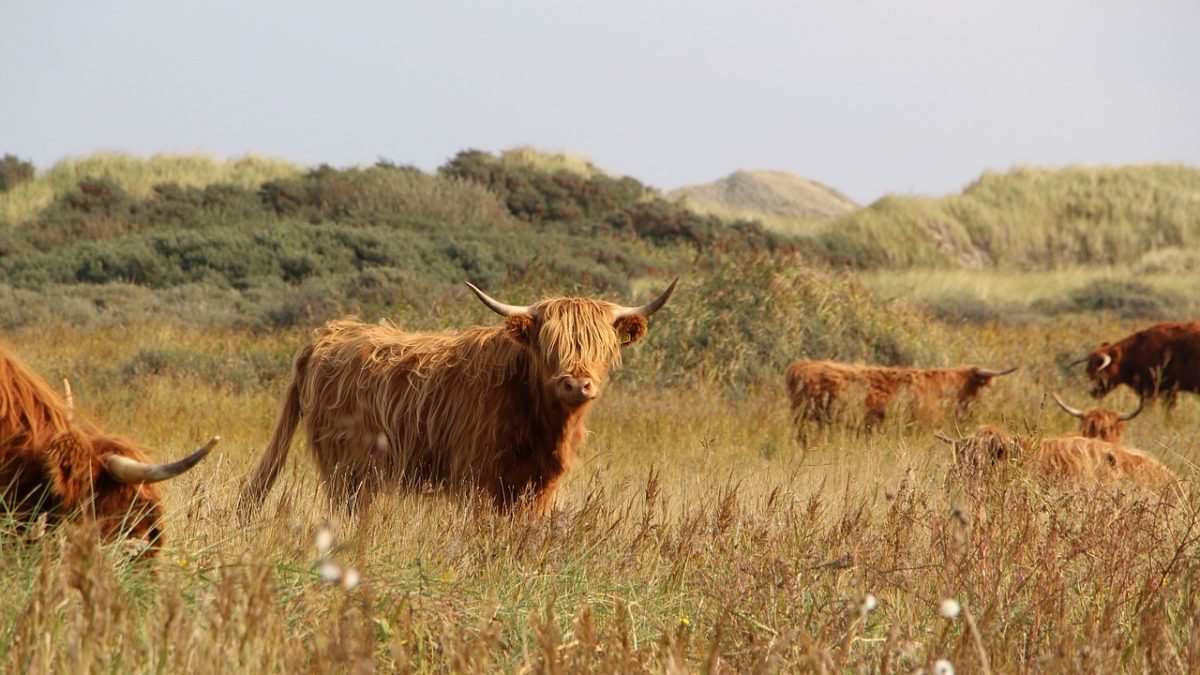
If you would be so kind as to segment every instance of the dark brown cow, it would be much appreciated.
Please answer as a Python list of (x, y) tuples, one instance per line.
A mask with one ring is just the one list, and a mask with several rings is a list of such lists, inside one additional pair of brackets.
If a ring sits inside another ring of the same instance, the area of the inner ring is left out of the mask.
[(1129, 413), (1121, 413), (1103, 408), (1093, 408), (1086, 411), (1074, 408), (1066, 404), (1057, 394), (1053, 393), (1053, 399), (1067, 413), (1081, 420), (1080, 436), (1091, 438), (1095, 438), (1115, 443), (1120, 443), (1123, 433), (1125, 423), (1138, 415), (1143, 408), (1143, 402), (1140, 398), (1137, 407)]
[(1013, 372), (1017, 367), (997, 371), (976, 366), (953, 368), (909, 368), (872, 366), (825, 361), (801, 361), (792, 363), (784, 373), (791, 400), (794, 422), (802, 428), (808, 421), (829, 422), (834, 405), (852, 395), (862, 395), (866, 426), (876, 426), (884, 419), (886, 408), (899, 394), (912, 396), (914, 408), (929, 415), (944, 409), (949, 401), (960, 411), (965, 410), (994, 378)]
[(217, 442), (216, 436), (187, 458), (168, 464), (148, 464), (146, 449), (130, 441), (101, 431), (93, 423), (76, 418), (69, 403), (8, 351), (0, 347), (0, 498), (7, 514), (27, 522), (41, 512), (54, 521), (73, 515), (95, 519), (103, 535), (110, 538), (120, 533), (148, 543), (147, 555), (152, 555), (162, 543), (162, 510), (158, 492), (152, 483), (172, 478), (197, 465)]
[(270, 444), (241, 497), (238, 510), (245, 519), (259, 507), (286, 459), (290, 442), (301, 417), (306, 418), (308, 440), (331, 505), (356, 510), (387, 484), (409, 489), (432, 485), (467, 493), (483, 492), (503, 511), (527, 496), (538, 511), (547, 508), (585, 433), (584, 418), (603, 387), (608, 371), (620, 364), (620, 349), (639, 341), (647, 331), (646, 319), (663, 306), (674, 290), (675, 283), (648, 305), (634, 308), (591, 299), (571, 298), (548, 299), (523, 308), (497, 302), (472, 285), (471, 289), (487, 307), (506, 318), (502, 325), (472, 328), (460, 333), (411, 333), (388, 324), (371, 325), (352, 320), (329, 322), (298, 354), (281, 415)]
[(1104, 342), (1086, 357), (1086, 375), (1092, 382), (1092, 396), (1100, 399), (1119, 385), (1127, 385), (1145, 399), (1153, 399), (1161, 393), (1166, 398), (1168, 405), (1172, 405), (1179, 391), (1200, 393), (1200, 323), (1196, 322), (1160, 323), (1113, 343)]

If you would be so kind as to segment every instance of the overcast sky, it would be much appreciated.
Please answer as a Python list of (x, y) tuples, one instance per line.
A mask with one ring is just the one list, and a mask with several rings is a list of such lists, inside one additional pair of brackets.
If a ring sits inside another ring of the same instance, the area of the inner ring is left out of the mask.
[(199, 151), (229, 158), (250, 152), (308, 163), (369, 164), (381, 157), (431, 170), (465, 147), (495, 150), (522, 144), (584, 154), (601, 166), (665, 189), (716, 179), (738, 168), (778, 168), (814, 178), (866, 203), (888, 192), (931, 194), (956, 192), (986, 169), (1074, 163), (1179, 162), (1200, 166), (1200, 4), (1197, 0), (1120, 2), (1090, 0), (750, 2), (608, 0), (601, 2), (288, 2), (251, 0), (190, 2), (84, 2), (0, 0), (0, 152), (16, 153), (43, 168), (62, 158), (108, 149), (144, 154)]

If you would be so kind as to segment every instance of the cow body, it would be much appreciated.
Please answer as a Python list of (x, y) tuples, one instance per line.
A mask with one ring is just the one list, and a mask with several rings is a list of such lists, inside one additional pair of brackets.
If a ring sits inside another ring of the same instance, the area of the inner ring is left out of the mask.
[(858, 401), (846, 401), (850, 397), (862, 396), (861, 404), (866, 427), (876, 426), (885, 418), (887, 406), (902, 394), (911, 397), (915, 413), (934, 416), (948, 406), (960, 411), (965, 410), (994, 377), (1012, 372), (1015, 368), (1004, 371), (995, 371), (973, 366), (954, 368), (910, 368), (873, 366), (825, 361), (796, 361), (785, 370), (785, 378), (791, 400), (794, 421), (802, 428), (809, 421), (829, 422), (836, 403), (850, 403), (857, 407)]
[(482, 493), (504, 510), (527, 497), (538, 510), (547, 508), (585, 433), (584, 421), (611, 368), (620, 364), (620, 347), (636, 342), (646, 332), (645, 316), (662, 306), (675, 284), (644, 314), (606, 302), (576, 298), (552, 299), (524, 308), (488, 304), (508, 317), (504, 326), (473, 328), (460, 333), (412, 333), (387, 324), (371, 325), (352, 320), (331, 321), (297, 355), (293, 376), (275, 433), (238, 506), (244, 518), (254, 512), (269, 490), (285, 460), (292, 435), (302, 417), (320, 476), (332, 504), (356, 510), (386, 485), (408, 490), (433, 486), (461, 493)]
[(0, 347), (0, 490), (7, 512), (19, 520), (28, 520), (41, 513), (53, 522), (74, 514), (95, 519), (102, 534), (109, 537), (121, 532), (150, 544), (149, 553), (162, 544), (160, 495), (152, 483), (181, 473), (200, 461), (216, 441), (181, 462), (167, 465), (149, 465), (145, 449), (129, 440), (105, 433), (88, 421), (76, 418), (66, 400), (10, 353)]
[(1179, 391), (1200, 393), (1200, 322), (1173, 322), (1158, 324), (1133, 334), (1115, 343), (1104, 342), (1087, 356), (1086, 375), (1092, 382), (1092, 395), (1100, 399), (1119, 385), (1128, 386), (1145, 399), (1153, 399), (1162, 393), (1172, 405)]
[(1135, 487), (1157, 490), (1174, 483), (1178, 477), (1157, 459), (1137, 449), (1097, 439), (1078, 436), (1064, 436), (1040, 439), (1012, 436), (994, 427), (985, 425), (980, 427), (970, 436), (955, 443), (960, 468), (972, 475), (986, 474), (1003, 462), (1011, 462), (1027, 475), (1049, 485), (1082, 484)]

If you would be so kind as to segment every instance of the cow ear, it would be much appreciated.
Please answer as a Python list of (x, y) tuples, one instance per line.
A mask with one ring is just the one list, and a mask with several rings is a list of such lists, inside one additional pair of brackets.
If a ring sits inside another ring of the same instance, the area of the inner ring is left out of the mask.
[(632, 315), (619, 318), (614, 322), (614, 328), (619, 336), (620, 344), (624, 346), (632, 345), (641, 339), (647, 333), (647, 323), (645, 317), (638, 315)]
[(536, 322), (534, 318), (524, 314), (509, 316), (505, 323), (505, 331), (508, 337), (515, 342), (524, 346), (528, 346), (533, 345), (536, 325)]

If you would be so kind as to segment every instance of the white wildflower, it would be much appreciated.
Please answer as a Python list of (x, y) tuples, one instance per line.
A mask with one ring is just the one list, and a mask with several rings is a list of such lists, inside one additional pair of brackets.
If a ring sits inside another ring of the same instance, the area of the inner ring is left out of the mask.
[(954, 675), (954, 670), (953, 666), (949, 660), (942, 658), (944, 659), (938, 659), (933, 665), (933, 671), (934, 675)]
[(877, 598), (871, 593), (867, 593), (863, 598), (860, 609), (863, 615), (867, 614), (877, 607), (878, 603)]
[(315, 535), (314, 546), (319, 556), (325, 556), (332, 548), (334, 541), (334, 535), (331, 529), (326, 526), (322, 526)]
[(957, 618), (961, 610), (960, 604), (952, 598), (946, 598), (939, 603), (938, 611), (941, 616), (947, 619), (953, 619)]
[(348, 591), (356, 588), (360, 581), (360, 573), (354, 568), (347, 568), (342, 575), (341, 582), (344, 589)]
[(342, 577), (342, 569), (335, 563), (331, 561), (325, 561), (318, 566), (317, 571), (319, 577), (324, 581), (330, 583), (337, 583)]

